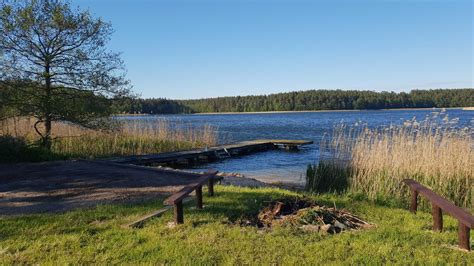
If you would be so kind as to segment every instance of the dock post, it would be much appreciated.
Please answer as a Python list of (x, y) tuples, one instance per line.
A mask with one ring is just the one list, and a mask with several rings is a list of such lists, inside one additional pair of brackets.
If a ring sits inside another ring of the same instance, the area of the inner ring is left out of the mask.
[(198, 209), (202, 209), (203, 207), (203, 199), (202, 190), (202, 186), (198, 186), (196, 189), (196, 199), (197, 207)]

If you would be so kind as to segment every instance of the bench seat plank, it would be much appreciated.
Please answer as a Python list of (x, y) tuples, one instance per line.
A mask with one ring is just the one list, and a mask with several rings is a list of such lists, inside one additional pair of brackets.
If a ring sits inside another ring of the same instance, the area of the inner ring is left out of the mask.
[(471, 214), (447, 200), (438, 195), (434, 192), (426, 187), (415, 181), (411, 179), (405, 179), (404, 182), (413, 189), (427, 198), (427, 199), (440, 208), (445, 212), (457, 219), (463, 224), (472, 229), (474, 229), (474, 218)]
[(169, 197), (165, 199), (164, 204), (167, 205), (173, 205), (182, 200), (186, 197), (197, 188), (197, 187), (202, 186), (212, 179), (213, 180), (218, 180), (219, 178), (214, 176), (216, 175), (218, 171), (211, 171), (198, 178), (192, 183), (187, 185), (180, 190)]
[(172, 205), (179, 201), (180, 201), (186, 197), (195, 190), (198, 186), (202, 186), (204, 184), (208, 182), (209, 176), (204, 176), (199, 178), (194, 182), (185, 186), (179, 191), (175, 193), (169, 197), (165, 199), (164, 204), (168, 205)]

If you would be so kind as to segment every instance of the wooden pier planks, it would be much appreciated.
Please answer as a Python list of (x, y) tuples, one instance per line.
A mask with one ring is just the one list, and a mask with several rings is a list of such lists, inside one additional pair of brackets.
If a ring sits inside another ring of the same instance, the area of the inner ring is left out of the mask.
[(216, 146), (210, 148), (185, 151), (171, 152), (137, 156), (128, 156), (116, 158), (106, 159), (108, 162), (144, 165), (149, 164), (168, 163), (177, 162), (181, 160), (198, 160), (201, 158), (208, 158), (209, 160), (218, 159), (222, 159), (221, 154), (228, 154), (225, 158), (257, 152), (275, 149), (279, 147), (283, 147), (290, 150), (297, 149), (298, 146), (312, 144), (312, 141), (298, 140), (256, 140), (252, 141), (246, 141), (233, 144)]

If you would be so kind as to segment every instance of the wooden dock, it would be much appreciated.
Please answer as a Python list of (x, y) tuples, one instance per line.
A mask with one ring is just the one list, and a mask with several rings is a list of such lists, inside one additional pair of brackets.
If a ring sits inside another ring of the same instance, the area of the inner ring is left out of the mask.
[(167, 164), (175, 165), (178, 164), (190, 164), (201, 163), (234, 157), (252, 153), (277, 149), (298, 150), (299, 146), (312, 144), (314, 141), (298, 140), (254, 140), (235, 143), (234, 144), (222, 145), (209, 148), (175, 152), (171, 152), (136, 156), (129, 156), (106, 159), (109, 162), (140, 165)]

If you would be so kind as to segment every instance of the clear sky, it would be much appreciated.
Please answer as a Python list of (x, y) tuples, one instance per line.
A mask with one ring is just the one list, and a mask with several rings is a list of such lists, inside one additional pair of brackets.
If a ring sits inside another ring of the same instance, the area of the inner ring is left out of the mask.
[(313, 89), (357, 89), (405, 91), (415, 88), (442, 88), (473, 87), (473, 4), (471, 0), (441, 0), (315, 1), (224, 1), (88, 0), (73, 0), (71, 4), (90, 9), (93, 14), (111, 22), (115, 31), (109, 46), (112, 50), (121, 52), (135, 91), (146, 97), (163, 97), (177, 99), (197, 98), (221, 96), (266, 94), (287, 91)]

